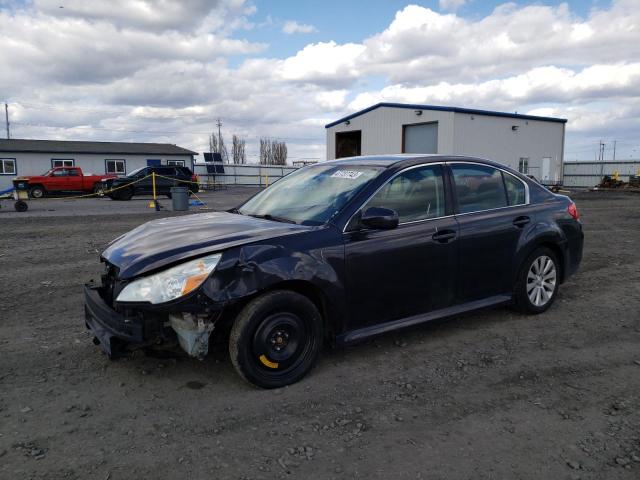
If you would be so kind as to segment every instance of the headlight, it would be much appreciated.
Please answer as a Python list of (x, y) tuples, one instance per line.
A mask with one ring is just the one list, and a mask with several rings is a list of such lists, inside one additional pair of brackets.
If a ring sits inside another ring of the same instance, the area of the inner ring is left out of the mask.
[(189, 261), (156, 274), (140, 278), (128, 284), (117, 297), (117, 301), (140, 302), (148, 302), (155, 304), (167, 302), (185, 295), (197, 288), (208, 276), (214, 269), (221, 258), (221, 254), (216, 254)]

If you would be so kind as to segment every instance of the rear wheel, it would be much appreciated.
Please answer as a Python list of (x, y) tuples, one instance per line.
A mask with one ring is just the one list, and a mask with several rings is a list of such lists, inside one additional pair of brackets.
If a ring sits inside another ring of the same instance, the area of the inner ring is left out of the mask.
[(99, 195), (104, 195), (104, 191), (102, 186), (101, 183), (95, 183), (93, 187), (93, 193)]
[(558, 260), (554, 252), (546, 247), (542, 247), (535, 250), (526, 260), (521, 271), (516, 288), (515, 297), (516, 307), (523, 312), (535, 314), (544, 312), (551, 306), (557, 295), (559, 284), (559, 265)]
[(30, 196), (33, 198), (42, 198), (44, 195), (45, 191), (43, 187), (39, 185), (36, 185), (30, 188)]
[(134, 192), (133, 188), (125, 188), (114, 192), (114, 198), (118, 200), (122, 200), (126, 201), (131, 200), (134, 194)]
[(307, 297), (291, 291), (281, 290), (267, 293), (253, 300), (240, 312), (233, 325), (229, 340), (229, 349), (232, 362), (237, 371), (247, 381), (261, 388), (278, 388), (297, 382), (311, 370), (319, 354), (322, 340), (322, 319), (316, 307)]

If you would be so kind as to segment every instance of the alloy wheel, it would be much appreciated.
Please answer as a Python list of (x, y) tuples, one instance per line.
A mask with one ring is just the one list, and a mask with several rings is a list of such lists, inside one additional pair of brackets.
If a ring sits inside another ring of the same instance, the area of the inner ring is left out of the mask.
[(531, 303), (537, 307), (541, 307), (547, 304), (551, 299), (554, 294), (557, 280), (557, 270), (554, 262), (549, 256), (543, 255), (534, 260), (531, 265), (527, 275), (527, 284), (526, 289), (528, 297)]

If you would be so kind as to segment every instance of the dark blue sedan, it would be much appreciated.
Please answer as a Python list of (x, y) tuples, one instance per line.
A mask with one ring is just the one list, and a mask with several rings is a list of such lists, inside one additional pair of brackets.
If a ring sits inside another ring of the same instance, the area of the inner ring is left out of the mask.
[(207, 354), (213, 332), (228, 338), (231, 360), (241, 376), (258, 387), (274, 388), (296, 382), (311, 369), (325, 341), (338, 346), (357, 342), (386, 332), (487, 307), (509, 304), (526, 313), (539, 314), (548, 309), (557, 297), (559, 285), (577, 270), (582, 255), (583, 233), (576, 206), (568, 197), (551, 193), (536, 182), (500, 164), (476, 158), (435, 155), (408, 155), (400, 156), (357, 157), (305, 167), (285, 177), (231, 211), (193, 215), (151, 221), (114, 240), (100, 256), (106, 267), (101, 280), (85, 286), (85, 318), (95, 340), (111, 358), (135, 349), (179, 346), (190, 355), (201, 358)]

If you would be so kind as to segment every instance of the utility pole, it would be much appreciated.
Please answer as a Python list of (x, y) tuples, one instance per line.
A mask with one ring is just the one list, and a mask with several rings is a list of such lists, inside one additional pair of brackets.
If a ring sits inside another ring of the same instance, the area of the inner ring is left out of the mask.
[(218, 142), (219, 148), (220, 150), (222, 145), (221, 128), (222, 124), (220, 118), (218, 118), (216, 124), (218, 128)]
[(600, 175), (600, 181), (602, 182), (604, 174), (604, 153), (605, 145), (606, 144), (601, 141), (600, 142), (600, 160), (601, 164)]
[(10, 139), (10, 126), (8, 110), (8, 105), (6, 101), (5, 103), (5, 111), (6, 129), (6, 133), (7, 139)]
[(616, 155), (616, 146), (617, 140), (614, 140), (613, 147), (613, 160), (615, 163)]

